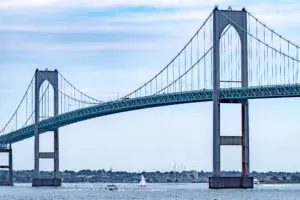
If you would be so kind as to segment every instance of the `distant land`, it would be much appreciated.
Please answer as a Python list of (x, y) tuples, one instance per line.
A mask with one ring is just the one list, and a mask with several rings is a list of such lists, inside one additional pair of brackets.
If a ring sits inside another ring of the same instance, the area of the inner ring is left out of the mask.
[[(140, 176), (143, 175), (148, 183), (204, 183), (208, 182), (208, 177), (212, 175), (212, 172), (196, 171), (187, 171), (177, 172), (173, 171), (167, 172), (145, 172), (137, 173), (133, 172), (117, 171), (91, 170), (85, 169), (87, 170), (81, 170), (77, 172), (73, 171), (66, 170), (61, 172), (61, 176), (64, 182), (70, 183), (87, 182), (122, 183), (138, 183), (140, 180)], [(290, 173), (292, 172), (255, 172), (255, 171), (250, 174), (262, 183), (300, 183), (300, 173), (298, 172)], [(33, 170), (19, 170), (14, 172), (14, 182), (19, 183), (30, 183), (33, 176)], [(241, 172), (235, 171), (223, 171), (221, 175), (230, 176), (239, 176)], [(0, 173), (0, 180), (5, 180), (7, 177), (7, 171), (1, 170)], [(52, 173), (46, 171), (42, 171), (40, 176), (47, 177), (51, 177)]]

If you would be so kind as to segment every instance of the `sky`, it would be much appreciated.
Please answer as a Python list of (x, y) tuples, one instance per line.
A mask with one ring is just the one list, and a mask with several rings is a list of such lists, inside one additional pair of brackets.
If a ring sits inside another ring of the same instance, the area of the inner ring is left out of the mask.
[[(210, 0), (130, 0), (126, 1), (116, 0), (67, 0), (1, 0), (0, 5), (0, 94), (1, 99), (0, 110), (0, 128), (4, 125), (15, 109), (36, 69), (57, 69), (78, 88), (99, 99), (107, 101), (126, 94), (146, 82), (173, 58), (199, 27), (216, 5), (226, 10), (230, 5), (233, 9), (240, 9), (244, 7), (254, 15), (293, 42), (300, 44), (300, 26), (298, 20), (300, 16), (300, 2), (296, 0), (266, 1)], [(101, 169), (110, 170), (143, 171), (196, 170), (212, 171), (212, 103), (194, 103), (134, 111), (97, 118), (60, 128), (60, 170)], [(295, 98), (285, 99), (250, 100), (250, 171), (300, 171), (299, 151), (300, 125), (298, 121), (300, 110), (299, 99)], [(222, 105), (221, 135), (240, 135), (240, 109), (238, 105)], [(33, 169), (33, 138), (13, 144), (14, 169)], [(241, 170), (241, 147), (226, 147), (221, 148), (222, 170)], [(41, 151), (51, 151), (53, 147), (53, 136), (49, 132), (41, 136)], [(48, 160), (41, 160), (41, 170), (52, 170), (53, 162)], [(7, 158), (1, 154), (0, 163), (7, 163)]]

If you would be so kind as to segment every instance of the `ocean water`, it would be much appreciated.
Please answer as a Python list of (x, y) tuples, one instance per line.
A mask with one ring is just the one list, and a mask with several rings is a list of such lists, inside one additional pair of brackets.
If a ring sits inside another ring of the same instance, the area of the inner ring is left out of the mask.
[(63, 184), (62, 187), (52, 188), (48, 187), (32, 188), (30, 184), (17, 184), (13, 187), (0, 187), (0, 200), (65, 200), (69, 199), (74, 200), (101, 200), (105, 199), (112, 200), (131, 200), (136, 199), (159, 200), (163, 199), (168, 200), (197, 200), (201, 199), (206, 200), (285, 200), (300, 200), (300, 184), (289, 184), (267, 185), (255, 185), (254, 189), (233, 190), (229, 189), (223, 190), (209, 190), (207, 184), (149, 184), (145, 187), (142, 188), (135, 184), (115, 184), (119, 187), (118, 191), (110, 191), (104, 190), (106, 184), (98, 183), (94, 184), (90, 183), (80, 183), (76, 184)]

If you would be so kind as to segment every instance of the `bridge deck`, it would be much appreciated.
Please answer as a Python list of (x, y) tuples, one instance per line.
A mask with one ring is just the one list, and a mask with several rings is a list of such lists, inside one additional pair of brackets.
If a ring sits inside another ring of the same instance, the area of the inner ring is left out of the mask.
[[(175, 93), (163, 94), (130, 99), (119, 101), (113, 101), (69, 112), (44, 120), (39, 123), (40, 134), (41, 133), (74, 123), (89, 119), (107, 115), (135, 110), (171, 105), (188, 103), (212, 101), (212, 90), (200, 90), (196, 91), (180, 92)], [(300, 84), (294, 84), (292, 85), (266, 86), (262, 87), (235, 88), (225, 89), (221, 89), (221, 93), (220, 100), (230, 101), (246, 99), (276, 98), (293, 97), (300, 97)], [(34, 134), (34, 125), (30, 125), (25, 127), (1, 136), (0, 137), (0, 144), (6, 144), (13, 143), (32, 137)]]

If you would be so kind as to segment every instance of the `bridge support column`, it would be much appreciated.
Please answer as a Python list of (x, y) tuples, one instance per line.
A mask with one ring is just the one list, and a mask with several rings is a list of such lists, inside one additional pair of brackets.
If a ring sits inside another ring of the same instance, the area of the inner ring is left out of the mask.
[[(213, 12), (213, 54), (213, 176), (209, 178), (209, 188), (217, 189), (228, 188), (253, 188), (253, 177), (250, 177), (249, 168), (249, 124), (248, 99), (243, 99), (238, 102), (221, 102), (220, 99), (220, 48), (219, 50), (221, 34), (228, 25), (230, 25), (235, 28), (239, 35), (241, 40), (241, 87), (248, 87), (248, 73), (247, 50), (247, 33), (240, 29), (247, 30), (247, 14), (245, 10), (240, 11), (224, 10), (220, 10), (216, 7)], [(240, 103), (241, 105), (242, 136), (221, 136), (220, 123), (220, 109), (221, 103)], [(220, 154), (221, 150), (221, 145), (238, 145), (242, 146), (242, 173), (240, 177), (225, 177), (221, 175), (221, 158)], [(230, 17), (230, 21), (224, 14)], [(230, 80), (234, 82), (238, 80)], [(231, 20), (235, 22), (234, 24)]]
[(13, 168), (12, 153), (12, 149), (10, 144), (8, 148), (6, 145), (0, 147), (0, 153), (4, 153), (8, 154), (8, 165), (0, 165), (0, 168), (3, 169), (8, 169), (8, 175), (6, 179), (7, 180), (1, 180), (0, 182), (0, 186), (13, 186)]
[[(34, 177), (32, 181), (32, 186), (61, 186), (61, 179), (59, 173), (59, 133), (58, 129), (42, 130), (43, 132), (50, 131), (54, 131), (54, 152), (40, 152), (39, 137), (40, 132), (39, 128), (40, 110), (39, 112), (40, 106), (39, 102), (40, 96), (40, 88), (43, 82), (47, 80), (52, 85), (54, 93), (54, 116), (59, 114), (58, 113), (58, 70), (52, 71), (42, 71), (36, 70), (35, 75), (35, 118), (34, 141), (35, 139), (34, 146)], [(53, 178), (45, 178), (40, 176), (39, 159), (54, 159), (54, 163)]]

